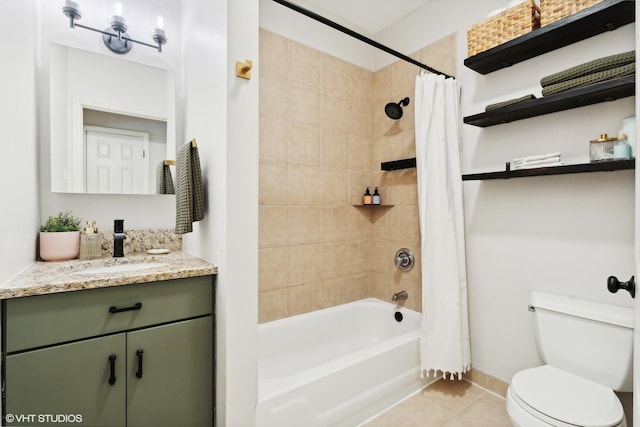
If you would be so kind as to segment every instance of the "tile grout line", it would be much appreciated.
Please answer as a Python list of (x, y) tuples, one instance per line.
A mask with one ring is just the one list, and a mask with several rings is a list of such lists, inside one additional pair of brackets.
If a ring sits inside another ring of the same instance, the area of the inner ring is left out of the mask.
[(503, 396), (491, 390), (469, 380), (465, 378), (463, 378), (463, 380), (480, 389), (487, 393), (499, 398), (503, 400), (505, 400), (505, 396)]

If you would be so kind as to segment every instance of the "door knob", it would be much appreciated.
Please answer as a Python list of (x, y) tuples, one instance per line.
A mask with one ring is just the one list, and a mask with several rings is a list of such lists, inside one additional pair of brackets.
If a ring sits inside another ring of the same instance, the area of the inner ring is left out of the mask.
[(635, 296), (635, 288), (634, 275), (626, 282), (621, 282), (614, 276), (609, 276), (607, 280), (607, 287), (610, 293), (616, 293), (619, 289), (623, 289), (628, 291), (633, 299)]

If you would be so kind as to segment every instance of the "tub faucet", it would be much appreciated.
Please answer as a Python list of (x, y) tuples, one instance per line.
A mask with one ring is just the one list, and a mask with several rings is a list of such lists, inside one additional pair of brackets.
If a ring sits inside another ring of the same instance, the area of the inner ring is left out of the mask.
[(126, 235), (124, 232), (124, 220), (120, 219), (116, 219), (114, 222), (114, 242), (113, 257), (124, 257), (124, 240), (126, 239)]
[(406, 300), (408, 297), (408, 293), (404, 290), (403, 290), (393, 294), (392, 299), (393, 302), (396, 302), (402, 300)]

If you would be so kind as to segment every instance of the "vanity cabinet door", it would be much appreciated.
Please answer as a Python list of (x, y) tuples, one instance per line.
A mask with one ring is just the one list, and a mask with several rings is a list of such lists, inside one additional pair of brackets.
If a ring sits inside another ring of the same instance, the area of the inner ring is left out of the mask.
[(127, 427), (187, 426), (213, 426), (213, 337), (212, 316), (198, 318), (127, 333), (127, 423)]
[(126, 396), (126, 334), (118, 334), (110, 336), (98, 338), (10, 355), (6, 356), (6, 426), (37, 426), (83, 425), (88, 426), (126, 426), (125, 404)]

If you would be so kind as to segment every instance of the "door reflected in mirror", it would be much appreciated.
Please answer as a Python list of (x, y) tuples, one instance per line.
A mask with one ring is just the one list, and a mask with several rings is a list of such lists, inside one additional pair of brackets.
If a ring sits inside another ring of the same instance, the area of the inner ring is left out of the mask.
[(117, 58), (51, 43), (50, 53), (51, 178), (53, 192), (115, 194), (156, 194), (157, 167), (166, 160), (175, 159), (175, 82), (173, 72)]

